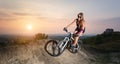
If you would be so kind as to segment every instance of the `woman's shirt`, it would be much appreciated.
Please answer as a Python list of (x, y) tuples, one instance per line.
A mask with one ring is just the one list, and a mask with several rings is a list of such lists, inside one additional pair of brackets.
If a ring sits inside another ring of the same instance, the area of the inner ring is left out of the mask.
[(83, 25), (82, 20), (80, 20), (76, 19), (76, 25), (78, 29), (82, 29), (83, 27)]

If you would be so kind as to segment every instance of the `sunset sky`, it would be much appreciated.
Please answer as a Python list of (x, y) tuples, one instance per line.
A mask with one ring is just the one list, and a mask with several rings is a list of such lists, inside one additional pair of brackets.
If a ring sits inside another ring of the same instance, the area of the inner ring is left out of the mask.
[[(79, 12), (83, 12), (84, 14), (85, 19), (86, 23), (86, 30), (85, 34), (97, 34), (101, 33), (107, 28), (112, 28), (116, 31), (120, 31), (120, 7), (119, 9), (120, 4), (120, 0), (0, 0), (0, 34), (14, 34), (33, 35), (37, 33), (55, 34), (65, 34), (65, 32), (63, 30), (64, 27), (70, 23), (75, 19), (76, 19), (77, 15)], [(72, 31), (75, 29), (75, 25), (74, 25), (70, 27), (69, 30)]]

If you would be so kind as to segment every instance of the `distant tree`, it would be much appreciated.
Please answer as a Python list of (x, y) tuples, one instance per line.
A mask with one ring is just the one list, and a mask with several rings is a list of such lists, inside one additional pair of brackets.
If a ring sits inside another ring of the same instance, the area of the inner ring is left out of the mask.
[(37, 33), (35, 36), (35, 40), (45, 39), (49, 38), (47, 37), (49, 36), (43, 33)]

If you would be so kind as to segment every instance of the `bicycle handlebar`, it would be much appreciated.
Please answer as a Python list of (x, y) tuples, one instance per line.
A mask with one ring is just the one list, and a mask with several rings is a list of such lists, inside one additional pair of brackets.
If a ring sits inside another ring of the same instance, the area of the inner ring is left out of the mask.
[(73, 34), (69, 31), (68, 31), (66, 27), (63, 29), (63, 30), (68, 33), (71, 34)]

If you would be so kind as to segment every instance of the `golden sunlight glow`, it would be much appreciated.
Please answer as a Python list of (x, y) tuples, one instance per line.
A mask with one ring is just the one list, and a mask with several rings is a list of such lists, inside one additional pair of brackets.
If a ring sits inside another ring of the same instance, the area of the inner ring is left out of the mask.
[(32, 30), (32, 25), (30, 24), (28, 24), (27, 27), (28, 30)]

